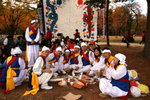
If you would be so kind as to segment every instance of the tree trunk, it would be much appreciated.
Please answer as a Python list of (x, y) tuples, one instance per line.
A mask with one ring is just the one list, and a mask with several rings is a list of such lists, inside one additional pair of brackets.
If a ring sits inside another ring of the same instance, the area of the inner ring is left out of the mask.
[(146, 37), (145, 46), (143, 52), (143, 53), (145, 57), (150, 58), (150, 27), (149, 29), (150, 23), (150, 0), (147, 0), (148, 9), (147, 14), (147, 26)]
[(107, 0), (107, 7), (106, 20), (106, 28), (107, 40), (107, 46), (111, 45), (109, 43), (109, 33), (108, 31), (109, 27), (108, 29), (109, 24), (108, 26), (108, 20), (109, 8), (109, 0)]

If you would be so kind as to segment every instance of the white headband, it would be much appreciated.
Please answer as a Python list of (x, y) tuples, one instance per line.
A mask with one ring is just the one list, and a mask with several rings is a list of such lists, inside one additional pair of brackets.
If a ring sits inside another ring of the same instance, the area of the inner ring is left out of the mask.
[(111, 53), (111, 51), (107, 49), (105, 49), (101, 52), (104, 53)]
[(46, 51), (46, 50), (50, 51), (50, 49), (48, 47), (44, 46), (43, 45), (42, 51)]
[(61, 51), (62, 52), (63, 51), (61, 47), (59, 47), (55, 50), (57, 51)]
[(77, 45), (75, 45), (74, 48), (79, 48), (79, 49), (81, 48)]
[(36, 22), (38, 23), (38, 20), (36, 19), (34, 20), (32, 20), (31, 23), (32, 24)]
[(65, 50), (65, 53), (68, 53), (66, 52), (70, 53), (70, 51), (69, 50)]

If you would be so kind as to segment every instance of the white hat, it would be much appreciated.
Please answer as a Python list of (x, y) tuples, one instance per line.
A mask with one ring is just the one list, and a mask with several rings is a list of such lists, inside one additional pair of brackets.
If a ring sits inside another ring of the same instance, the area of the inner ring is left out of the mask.
[(57, 47), (56, 51), (61, 51), (62, 52), (63, 51), (61, 47)]
[(126, 58), (126, 56), (120, 53), (119, 53), (115, 55), (116, 58), (120, 60), (120, 64), (126, 64), (126, 60), (125, 62)]
[(66, 52), (70, 53), (70, 50), (66, 49), (68, 50), (65, 50), (65, 53), (68, 53)]
[(13, 50), (12, 54), (13, 52), (13, 55), (18, 54), (22, 54), (22, 50), (18, 47), (17, 47)]
[(81, 44), (81, 48), (83, 46), (87, 46), (87, 44), (83, 42)]
[(42, 47), (42, 51), (46, 51), (46, 50), (50, 51), (50, 49), (48, 47), (44, 46)]
[(101, 52), (104, 53), (111, 53), (111, 50), (107, 49), (105, 49)]
[(36, 19), (34, 20), (32, 20), (31, 23), (32, 24), (37, 22), (38, 24), (38, 20)]
[(81, 48), (77, 45), (75, 45), (74, 48), (79, 48), (79, 49)]
[(65, 45), (64, 44), (64, 42), (61, 42), (61, 46)]

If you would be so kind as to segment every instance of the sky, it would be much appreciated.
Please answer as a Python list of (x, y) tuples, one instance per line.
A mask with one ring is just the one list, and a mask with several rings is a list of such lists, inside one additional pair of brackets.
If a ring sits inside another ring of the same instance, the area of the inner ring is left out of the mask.
[(136, 0), (134, 1), (138, 2), (141, 7), (140, 10), (141, 8), (141, 13), (145, 15), (147, 14), (147, 1), (145, 0)]
[[(147, 1), (145, 0), (134, 0), (134, 2), (136, 2), (141, 6), (140, 9), (141, 13), (145, 15), (147, 15)], [(111, 6), (115, 7), (123, 5), (123, 3), (114, 3), (110, 4)]]

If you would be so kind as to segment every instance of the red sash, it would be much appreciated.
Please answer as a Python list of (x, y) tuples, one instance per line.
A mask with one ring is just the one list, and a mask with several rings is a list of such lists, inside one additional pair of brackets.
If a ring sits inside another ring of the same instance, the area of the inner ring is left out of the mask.
[(54, 53), (55, 52), (58, 45), (59, 44), (56, 44), (52, 46), (50, 52), (51, 53), (53, 53), (53, 48), (55, 47)]
[(56, 53), (54, 53), (56, 60), (57, 61), (58, 61), (58, 57)]
[(46, 62), (45, 57), (42, 55), (39, 56), (42, 57), (44, 61), (45, 64)]
[(68, 59), (66, 55), (64, 55), (64, 58), (66, 62), (64, 63), (68, 63)]
[(125, 100), (129, 97), (131, 93), (130, 88), (130, 84), (129, 80), (125, 79), (126, 78), (122, 78), (118, 80), (125, 82), (129, 82), (129, 90), (127, 95), (125, 96), (119, 97), (120, 99)]
[[(128, 97), (131, 93), (131, 92), (129, 88), (128, 94), (126, 96), (118, 97), (123, 100), (124, 100), (128, 98)], [(128, 80), (124, 78), (120, 78), (122, 79), (118, 79), (120, 80), (118, 81), (129, 82), (129, 86), (130, 84), (129, 80)], [(117, 69), (117, 65), (115, 65), (114, 67), (115, 71)], [(128, 87), (130, 88), (130, 86)]]
[(33, 26), (30, 26), (30, 28), (35, 35), (37, 35), (37, 33), (35, 29), (34, 30)]
[(73, 54), (73, 60), (74, 60), (77, 65), (78, 63), (78, 61), (76, 59), (75, 54)]
[(11, 57), (13, 58), (8, 62), (7, 67), (8, 67), (19, 57), (13, 56), (15, 57)]
[(88, 61), (89, 61), (89, 59), (87, 55), (85, 54), (84, 53), (82, 50), (82, 54), (84, 58)]

